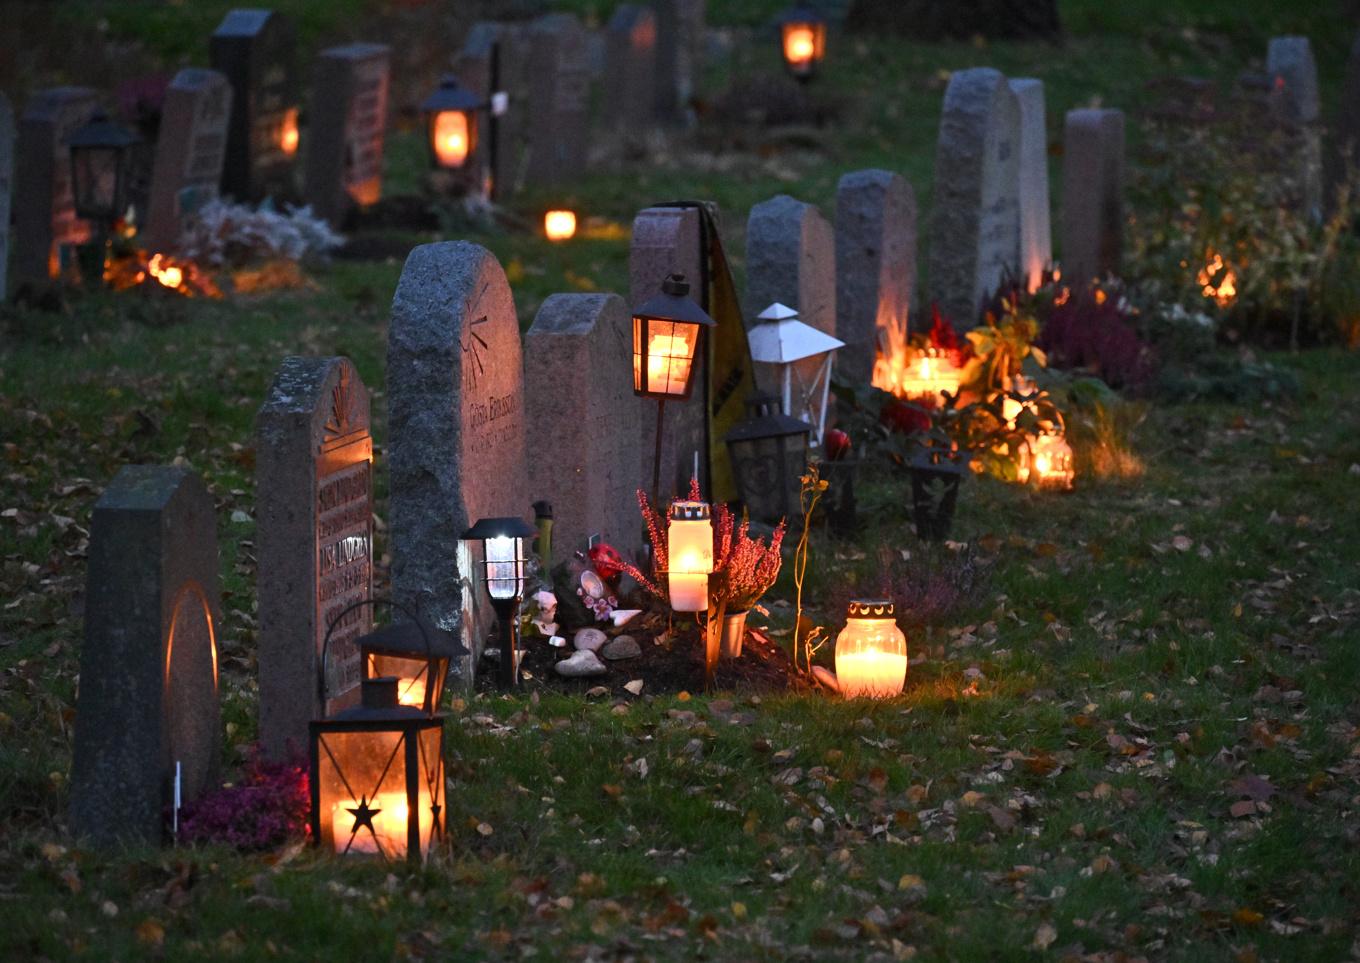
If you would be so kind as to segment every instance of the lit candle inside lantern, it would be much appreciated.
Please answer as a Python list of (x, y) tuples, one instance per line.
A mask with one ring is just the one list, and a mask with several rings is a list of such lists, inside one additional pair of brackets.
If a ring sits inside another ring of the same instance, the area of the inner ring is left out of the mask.
[(948, 358), (923, 354), (909, 367), (903, 371), (899, 381), (891, 390), (900, 397), (907, 399), (928, 398), (937, 402), (942, 392), (957, 393), (961, 384), (961, 369), (956, 368)]
[(397, 687), (399, 704), (423, 709), (426, 692), (426, 682), (423, 676), (415, 678), (399, 677)]
[[(342, 800), (332, 807), (332, 828), (334, 849), (337, 853), (382, 855), (389, 859), (404, 858), (407, 853), (409, 811), (405, 794), (400, 792), (383, 792), (375, 795), (372, 799)], [(419, 820), (422, 849), (426, 848), (433, 822), (433, 815), (428, 805), (422, 805)], [(353, 811), (365, 808), (371, 816), (372, 832)]]
[(455, 168), (461, 167), (466, 160), (469, 150), (469, 142), (468, 115), (462, 111), (446, 110), (435, 115), (433, 141), (439, 164), (444, 167)]
[(517, 550), (519, 539), (502, 535), (486, 539), (485, 545), (488, 594), (493, 598), (504, 599), (512, 598), (516, 595), (522, 560)]
[(816, 41), (813, 27), (809, 24), (792, 24), (785, 31), (784, 40), (785, 56), (790, 66), (797, 68), (804, 68), (813, 60), (816, 50)]
[(285, 111), (279, 130), (279, 148), (286, 154), (290, 156), (296, 153), (299, 144), (298, 111), (295, 107)]
[(691, 361), (689, 345), (683, 336), (653, 333), (648, 344), (648, 391), (667, 392), (688, 383)]
[(1075, 474), (1072, 462), (1072, 449), (1061, 434), (1045, 434), (1031, 440), (1031, 475), (1041, 488), (1069, 489), (1073, 486)]
[(861, 697), (882, 698), (894, 696), (902, 691), (908, 667), (908, 656), (905, 636), (895, 623), (895, 607), (890, 599), (861, 599), (850, 602), (846, 626), (837, 637), (835, 656), (836, 675), (840, 692), (848, 698)]
[(544, 224), (546, 237), (550, 240), (555, 241), (570, 239), (575, 235), (577, 226), (576, 214), (569, 210), (551, 210), (546, 212)]
[(679, 501), (672, 505), (667, 537), (669, 566), (668, 579), (671, 608), (678, 612), (699, 612), (708, 610), (708, 580), (713, 568), (713, 533), (708, 503)]

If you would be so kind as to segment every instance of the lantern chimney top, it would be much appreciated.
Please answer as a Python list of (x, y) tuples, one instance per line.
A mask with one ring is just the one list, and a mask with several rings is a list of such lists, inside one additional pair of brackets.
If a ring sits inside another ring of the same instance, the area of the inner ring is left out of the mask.
[(855, 599), (849, 603), (847, 617), (857, 619), (879, 619), (890, 620), (895, 619), (895, 606), (892, 599)]
[(677, 297), (684, 297), (689, 295), (691, 286), (683, 273), (669, 274), (660, 287), (663, 293)]
[(366, 709), (384, 710), (397, 708), (399, 704), (398, 695), (398, 681), (396, 677), (387, 676), (368, 679), (364, 679), (361, 684), (362, 698), (362, 706)]

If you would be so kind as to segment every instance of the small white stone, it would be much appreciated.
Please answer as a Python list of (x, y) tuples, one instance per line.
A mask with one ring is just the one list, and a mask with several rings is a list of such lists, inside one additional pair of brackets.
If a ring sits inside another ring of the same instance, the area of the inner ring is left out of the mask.
[(816, 681), (833, 691), (839, 692), (839, 686), (837, 677), (833, 672), (821, 666), (814, 665), (811, 671), (813, 676)]
[(642, 610), (632, 609), (616, 609), (611, 612), (611, 617), (614, 627), (620, 627), (628, 622), (643, 611)]
[(574, 648), (578, 650), (587, 650), (593, 653), (598, 651), (609, 640), (604, 632), (598, 629), (588, 627), (578, 630), (573, 639)]
[(609, 670), (593, 651), (583, 649), (577, 651), (567, 659), (555, 663), (555, 669), (558, 674), (567, 677), (584, 677), (604, 674)]
[(640, 679), (637, 679), (627, 682), (624, 687), (626, 691), (635, 696), (640, 695), (644, 687), (644, 680)]

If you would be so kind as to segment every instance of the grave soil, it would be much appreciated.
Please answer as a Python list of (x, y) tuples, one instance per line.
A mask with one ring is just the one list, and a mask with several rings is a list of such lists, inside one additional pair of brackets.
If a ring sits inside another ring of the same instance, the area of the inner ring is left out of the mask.
[[(605, 674), (587, 677), (565, 677), (555, 671), (554, 664), (575, 652), (570, 643), (564, 648), (553, 648), (541, 637), (522, 639), (524, 651), (521, 661), (523, 694), (538, 691), (581, 694), (602, 685), (611, 696), (632, 697), (624, 685), (639, 678), (644, 682), (643, 695), (656, 695), (705, 692), (703, 639), (697, 627), (673, 625), (667, 638), (665, 617), (645, 615), (616, 630), (606, 630), (611, 639), (626, 634), (637, 640), (643, 652), (635, 658), (604, 662), (608, 670)], [(739, 659), (720, 659), (710, 691), (765, 693), (807, 691), (812, 687), (794, 666), (784, 649), (761, 633), (748, 629)], [(477, 669), (477, 691), (496, 692), (495, 654), (484, 656)]]

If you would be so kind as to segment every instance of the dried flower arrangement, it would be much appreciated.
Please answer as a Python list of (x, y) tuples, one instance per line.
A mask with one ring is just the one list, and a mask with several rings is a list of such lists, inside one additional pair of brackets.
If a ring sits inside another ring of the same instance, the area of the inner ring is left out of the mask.
[(272, 762), (265, 759), (257, 746), (249, 751), (243, 771), (237, 782), (208, 793), (185, 809), (180, 817), (179, 838), (184, 843), (225, 845), (244, 851), (257, 851), (271, 849), (305, 833), (310, 809), (310, 798), (306, 765), (299, 761)]

